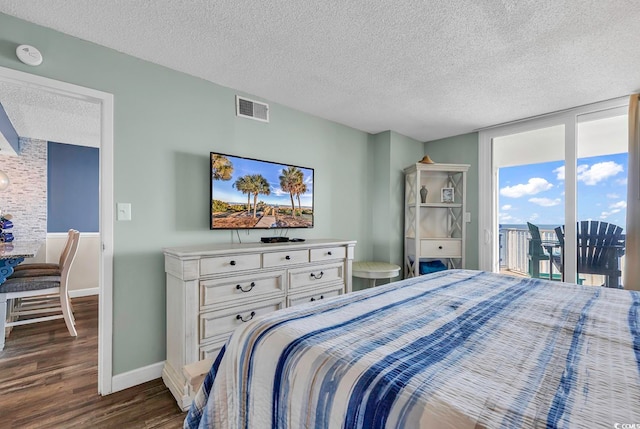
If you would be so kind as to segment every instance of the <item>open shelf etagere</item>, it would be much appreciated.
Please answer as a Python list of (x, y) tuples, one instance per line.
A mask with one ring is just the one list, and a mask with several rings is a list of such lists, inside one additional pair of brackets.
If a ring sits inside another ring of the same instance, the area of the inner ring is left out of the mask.
[[(466, 206), (466, 183), (469, 164), (429, 164), (417, 163), (405, 168), (405, 199), (404, 270), (405, 278), (419, 276), (419, 261), (441, 260), (449, 269), (465, 267), (466, 224), (465, 220)], [(452, 203), (441, 202), (441, 188), (453, 188), (454, 196)], [(420, 190), (423, 185), (428, 191), (425, 203), (421, 202)]]

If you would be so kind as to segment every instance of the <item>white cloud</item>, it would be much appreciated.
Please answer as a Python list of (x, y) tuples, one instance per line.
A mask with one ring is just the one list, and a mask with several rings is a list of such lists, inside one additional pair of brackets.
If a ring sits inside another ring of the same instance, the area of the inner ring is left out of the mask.
[(527, 195), (534, 195), (550, 189), (554, 186), (546, 180), (542, 178), (530, 178), (527, 184), (521, 184), (510, 186), (505, 187), (500, 190), (500, 195), (513, 198), (518, 198)]
[(544, 198), (530, 198), (528, 201), (535, 204), (539, 205), (543, 207), (550, 207), (558, 205), (561, 203), (561, 199), (557, 198), (556, 199)]
[(499, 223), (520, 223), (516, 218), (512, 216), (508, 213), (501, 212), (500, 214), (499, 212)]
[(625, 186), (628, 184), (628, 179), (626, 178), (622, 178), (624, 179), (619, 179), (615, 182), (620, 185)]
[[(557, 174), (556, 175), (557, 180), (561, 181), (565, 180), (565, 166), (560, 166), (552, 171), (552, 172)], [(584, 164), (582, 165), (577, 166), (577, 173), (578, 175), (584, 172), (590, 168), (587, 164)]]
[(623, 166), (612, 161), (607, 161), (605, 162), (597, 163), (590, 167), (581, 169), (582, 165), (578, 167), (578, 180), (583, 182), (587, 185), (593, 186), (600, 182), (616, 175), (623, 171)]
[(618, 213), (625, 209), (626, 209), (627, 205), (626, 201), (620, 201), (609, 205), (609, 207), (610, 211), (603, 211), (600, 215), (600, 219), (605, 219), (610, 216), (614, 214)]
[(614, 193), (609, 193), (611, 194), (607, 194), (606, 197), (610, 199), (617, 199), (621, 197), (618, 194)]
[(600, 219), (605, 219), (609, 216), (620, 212), (622, 210), (618, 209), (613, 209), (613, 210), (606, 212), (608, 211), (603, 211), (600, 216)]
[(505, 210), (506, 211), (511, 209), (512, 207), (512, 206), (508, 204), (501, 206), (501, 210)]
[(271, 184), (271, 193), (277, 196), (288, 195), (289, 195), (289, 192), (286, 192), (282, 190), (279, 186), (275, 186), (274, 184)]
[(627, 205), (626, 201), (619, 201), (619, 202), (612, 204), (608, 207), (611, 209), (624, 209), (628, 206)]

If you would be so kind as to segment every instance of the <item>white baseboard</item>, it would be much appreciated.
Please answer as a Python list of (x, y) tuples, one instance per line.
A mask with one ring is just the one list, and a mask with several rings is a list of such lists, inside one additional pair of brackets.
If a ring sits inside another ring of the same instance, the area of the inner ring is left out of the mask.
[(112, 393), (122, 390), (156, 379), (161, 378), (164, 364), (164, 361), (116, 375), (112, 377)]
[(87, 288), (83, 289), (71, 290), (68, 291), (69, 295), (70, 298), (85, 297), (83, 296), (99, 295), (99, 287), (94, 287), (96, 288)]

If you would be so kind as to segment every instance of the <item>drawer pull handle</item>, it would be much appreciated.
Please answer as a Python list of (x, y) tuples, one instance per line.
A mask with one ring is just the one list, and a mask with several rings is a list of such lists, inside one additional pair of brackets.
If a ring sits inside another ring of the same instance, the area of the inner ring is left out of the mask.
[(437, 247), (441, 250), (443, 249), (443, 246), (441, 245)]
[(286, 260), (290, 260), (292, 258), (288, 255), (286, 255), (285, 258)]
[(246, 319), (244, 317), (239, 314), (236, 317), (237, 320), (241, 320), (243, 322), (247, 322), (251, 320), (252, 320), (255, 315), (255, 311), (253, 311), (249, 314), (251, 315)]
[[(316, 299), (317, 298), (313, 297), (309, 300), (312, 302), (316, 300)], [(321, 300), (324, 298), (322, 294), (318, 299)]]
[(255, 282), (251, 282), (250, 287), (247, 289), (242, 288), (242, 287), (239, 283), (236, 287), (237, 290), (241, 290), (243, 292), (250, 292), (255, 286)]
[(319, 275), (317, 275), (313, 273), (310, 274), (311, 277), (315, 279), (320, 279), (322, 278), (324, 273), (321, 271)]
[(329, 251), (326, 253), (330, 256), (333, 254), (331, 253), (333, 252)]
[(235, 260), (231, 260), (230, 263), (231, 266), (235, 266), (236, 265), (236, 261)]

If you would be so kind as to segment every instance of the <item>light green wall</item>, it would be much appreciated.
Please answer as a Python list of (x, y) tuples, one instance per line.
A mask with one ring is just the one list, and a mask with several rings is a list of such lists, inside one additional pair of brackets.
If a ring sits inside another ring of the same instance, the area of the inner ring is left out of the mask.
[(478, 269), (479, 264), (478, 249), (478, 195), (479, 191), (478, 184), (478, 132), (462, 135), (424, 143), (424, 153), (429, 155), (432, 160), (439, 163), (471, 164), (467, 175), (467, 211), (471, 213), (471, 222), (467, 223), (466, 258), (466, 268), (471, 269)]
[[(390, 212), (389, 241), (389, 248), (391, 251), (391, 257), (389, 261), (403, 267), (404, 249), (404, 169), (422, 159), (424, 152), (422, 143), (398, 133), (391, 132), (391, 143), (392, 153), (390, 164), (390, 180), (391, 195), (389, 207)], [(402, 268), (401, 276), (405, 270)]]
[(373, 177), (372, 182), (371, 207), (370, 215), (371, 219), (372, 229), (371, 235), (373, 240), (373, 260), (380, 261), (389, 262), (390, 254), (388, 243), (389, 238), (388, 229), (391, 221), (390, 217), (389, 202), (391, 198), (391, 192), (389, 180), (390, 174), (391, 138), (391, 131), (386, 131), (372, 136), (370, 146), (373, 153), (373, 159), (371, 172)]
[[(234, 117), (234, 98), (236, 91), (125, 55), (118, 52), (0, 14), (0, 66), (11, 68), (107, 92), (114, 94), (115, 111), (114, 184), (116, 202), (132, 203), (132, 221), (114, 223), (114, 312), (113, 375), (165, 360), (165, 285), (162, 247), (230, 241), (233, 234), (228, 231), (209, 231), (208, 226), (208, 183), (209, 151), (219, 151), (315, 168), (315, 227), (310, 230), (291, 230), (288, 235), (306, 238), (332, 237), (357, 240), (356, 259), (363, 260), (372, 258), (371, 219), (371, 154), (368, 148), (369, 134), (305, 114), (270, 102), (270, 124)], [(29, 67), (17, 61), (14, 48), (20, 44), (33, 44), (44, 54), (44, 63), (38, 67)], [(265, 231), (239, 232), (243, 241), (256, 243)]]
[(373, 187), (371, 196), (372, 206), (372, 218), (373, 256), (376, 261), (388, 262), (403, 266), (403, 255), (404, 205), (404, 168), (421, 159), (423, 151), (423, 143), (392, 131), (387, 131), (372, 136), (373, 166)]
[[(438, 162), (470, 163), (468, 203), (473, 218), (468, 230), (467, 267), (477, 267), (477, 133), (423, 144), (391, 131), (374, 136), (270, 102), (270, 124), (234, 117), (234, 95), (239, 94), (255, 97), (125, 55), (109, 49), (4, 15), (0, 13), (0, 66), (6, 67), (112, 93), (115, 101), (114, 158), (114, 180), (115, 202), (131, 202), (133, 221), (114, 224), (114, 322), (113, 369), (114, 375), (165, 360), (165, 286), (162, 247), (232, 241), (233, 232), (208, 230), (208, 153), (215, 151), (312, 167), (315, 171), (315, 227), (310, 230), (297, 230), (288, 234), (307, 238), (331, 237), (357, 240), (356, 260), (382, 260), (402, 264), (403, 206), (403, 169), (427, 153)], [(20, 44), (33, 44), (44, 54), (44, 63), (38, 67), (27, 67), (15, 58), (15, 47)], [(239, 232), (243, 242), (256, 242), (266, 231)]]

